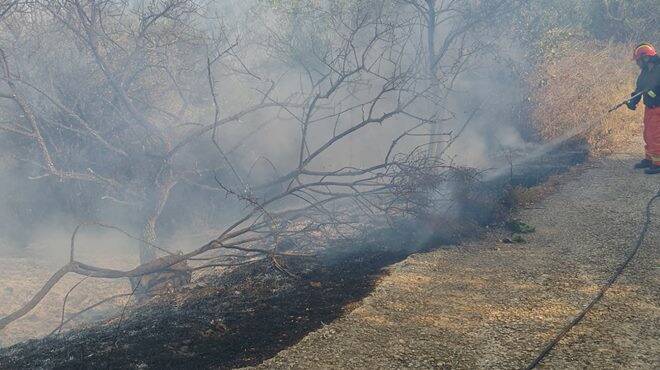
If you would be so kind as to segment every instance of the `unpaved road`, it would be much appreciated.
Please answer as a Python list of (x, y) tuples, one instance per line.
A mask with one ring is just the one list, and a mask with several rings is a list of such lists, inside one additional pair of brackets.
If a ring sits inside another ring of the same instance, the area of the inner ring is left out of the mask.
[[(475, 243), (412, 256), (391, 268), (372, 294), (362, 301), (356, 309), (340, 319), (310, 334), (298, 343), (262, 364), (260, 368), (455, 368), (460, 369), (521, 368), (534, 358), (543, 345), (586, 304), (625, 257), (642, 226), (644, 205), (660, 189), (660, 177), (647, 176), (630, 168), (637, 157), (621, 154), (594, 163), (581, 173), (565, 175), (557, 191), (531, 208), (518, 211), (517, 218), (536, 227), (536, 232), (525, 236), (525, 244), (505, 244), (500, 241), (507, 236), (495, 231)], [(624, 274), (582, 323), (572, 330), (541, 365), (545, 368), (643, 368), (660, 368), (660, 218), (660, 204), (655, 203), (652, 227), (642, 248)]]

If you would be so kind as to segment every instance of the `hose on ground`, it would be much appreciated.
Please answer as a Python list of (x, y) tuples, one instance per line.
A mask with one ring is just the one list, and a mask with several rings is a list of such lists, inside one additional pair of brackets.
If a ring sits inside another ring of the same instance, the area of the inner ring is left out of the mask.
[(607, 291), (616, 281), (622, 274), (626, 268), (635, 256), (642, 245), (649, 231), (652, 220), (652, 208), (655, 201), (660, 198), (660, 190), (648, 202), (645, 209), (645, 221), (641, 230), (634, 244), (632, 249), (628, 254), (625, 260), (621, 263), (595, 296), (591, 300), (588, 305), (583, 308), (578, 315), (573, 318), (558, 334), (554, 336), (552, 340), (547, 343), (535, 359), (528, 364), (524, 369), (531, 370), (537, 367), (569, 331), (578, 324), (587, 314), (603, 297)]

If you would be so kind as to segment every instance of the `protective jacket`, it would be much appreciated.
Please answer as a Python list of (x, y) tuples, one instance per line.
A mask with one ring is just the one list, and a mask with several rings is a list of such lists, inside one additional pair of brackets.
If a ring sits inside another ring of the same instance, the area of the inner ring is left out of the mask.
[[(633, 96), (639, 92), (648, 90), (643, 96), (645, 106), (651, 108), (660, 107), (660, 57), (654, 56), (650, 62), (654, 64), (653, 68), (645, 67), (641, 72), (637, 80), (635, 92), (632, 93)], [(642, 97), (640, 96), (630, 100), (633, 106), (637, 105)]]
[[(651, 62), (655, 65), (651, 68), (647, 67), (643, 68), (640, 75), (637, 80), (636, 90), (633, 94), (644, 91), (643, 97), (645, 106), (644, 117), (644, 131), (643, 133), (645, 144), (646, 159), (650, 160), (653, 166), (660, 166), (660, 58), (656, 55), (651, 58)], [(639, 103), (641, 96), (631, 100), (630, 104), (633, 108)]]

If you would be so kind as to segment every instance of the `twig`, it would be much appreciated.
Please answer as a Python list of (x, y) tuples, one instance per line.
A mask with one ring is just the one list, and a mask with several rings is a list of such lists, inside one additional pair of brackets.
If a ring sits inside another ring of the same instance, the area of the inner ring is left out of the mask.
[(67, 301), (69, 296), (73, 291), (76, 288), (82, 283), (89, 278), (85, 277), (82, 279), (73, 286), (67, 293), (64, 298), (62, 306), (61, 315), (61, 319), (60, 324), (57, 329), (61, 329), (63, 327), (65, 318), (65, 312)]

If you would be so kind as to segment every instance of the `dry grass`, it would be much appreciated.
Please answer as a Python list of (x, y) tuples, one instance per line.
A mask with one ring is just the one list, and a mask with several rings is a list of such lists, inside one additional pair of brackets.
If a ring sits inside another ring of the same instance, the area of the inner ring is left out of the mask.
[(522, 186), (518, 186), (512, 189), (510, 195), (511, 199), (510, 201), (514, 209), (532, 206), (543, 199), (546, 196), (556, 191), (557, 182), (556, 177), (552, 177), (540, 185), (528, 188)]
[(539, 184), (531, 187), (517, 186), (515, 187), (509, 192), (507, 202), (513, 210), (518, 210), (522, 208), (529, 208), (542, 201), (548, 196), (557, 192), (561, 184), (574, 179), (585, 171), (589, 166), (586, 164), (582, 164), (571, 167), (567, 172), (549, 176), (546, 180)]
[(534, 87), (530, 96), (532, 106), (531, 117), (534, 128), (544, 140), (555, 138), (573, 127), (586, 123), (593, 123), (598, 126), (585, 136), (595, 156), (624, 150), (633, 144), (633, 138), (641, 133), (641, 108), (633, 113), (624, 107), (607, 115), (608, 109), (624, 99), (633, 91), (637, 68), (630, 58), (631, 45), (622, 44), (599, 44), (595, 42), (573, 41), (564, 45), (561, 53), (555, 55), (540, 63), (536, 73), (528, 82)]
[[(48, 261), (30, 256), (4, 256), (0, 257), (0, 317), (11, 312), (30, 299), (48, 278), (59, 266)], [(71, 274), (58, 284), (35, 309), (27, 315), (0, 332), (0, 346), (8, 346), (24, 340), (39, 338), (48, 334), (60, 325), (62, 304), (69, 290), (83, 278)], [(119, 280), (87, 279), (76, 288), (68, 297), (67, 304), (66, 317), (113, 295), (130, 292), (130, 286), (125, 279)], [(126, 299), (118, 299), (102, 305), (81, 317), (84, 321), (101, 319), (109, 313), (119, 311), (123, 306)], [(77, 320), (64, 328), (68, 329), (82, 321)], [(120, 266), (133, 261), (121, 261)]]

